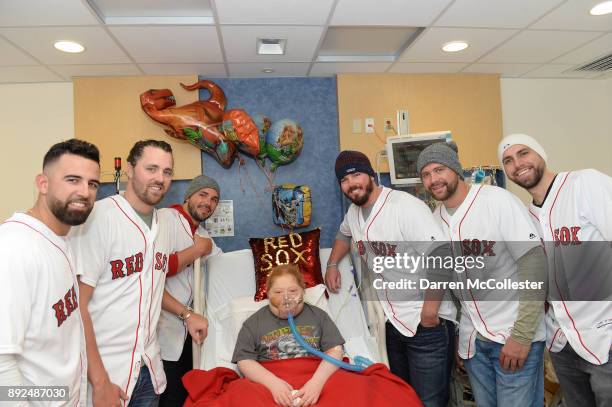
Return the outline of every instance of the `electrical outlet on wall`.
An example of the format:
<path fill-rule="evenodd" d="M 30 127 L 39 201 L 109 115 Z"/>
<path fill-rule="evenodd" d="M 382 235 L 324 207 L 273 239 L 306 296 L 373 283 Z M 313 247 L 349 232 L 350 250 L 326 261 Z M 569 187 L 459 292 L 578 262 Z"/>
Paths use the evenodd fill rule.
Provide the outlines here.
<path fill-rule="evenodd" d="M 365 121 L 365 130 L 366 134 L 371 134 L 375 133 L 374 123 L 374 119 L 372 118 L 366 118 Z"/>

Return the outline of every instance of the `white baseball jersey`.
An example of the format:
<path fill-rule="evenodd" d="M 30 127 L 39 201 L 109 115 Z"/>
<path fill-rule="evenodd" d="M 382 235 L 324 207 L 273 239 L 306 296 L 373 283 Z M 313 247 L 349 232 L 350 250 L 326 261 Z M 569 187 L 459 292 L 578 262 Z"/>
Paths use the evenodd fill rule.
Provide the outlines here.
<path fill-rule="evenodd" d="M 171 228 L 167 226 L 168 218 L 159 215 L 158 211 L 153 212 L 152 225 L 150 229 L 122 196 L 115 195 L 97 202 L 86 223 L 73 229 L 70 238 L 81 282 L 94 287 L 93 294 L 88 305 L 101 358 L 111 381 L 119 386 L 130 396 L 138 379 L 142 360 L 149 369 L 153 386 L 157 394 L 163 393 L 166 385 L 166 379 L 161 359 L 156 330 L 160 312 L 168 261 L 174 239 Z M 87 404 L 91 405 L 91 387 Z"/>
<path fill-rule="evenodd" d="M 0 225 L 0 297 L 0 354 L 13 354 L 17 357 L 18 367 L 28 385 L 43 386 L 68 386 L 69 402 L 30 402 L 31 405 L 64 405 L 69 406 L 84 405 L 86 397 L 87 365 L 84 334 L 78 301 L 78 285 L 72 258 L 66 238 L 57 235 L 39 220 L 22 213 L 17 213 Z"/>
<path fill-rule="evenodd" d="M 540 230 L 546 245 L 550 268 L 563 267 L 567 270 L 583 270 L 590 269 L 611 271 L 612 262 L 612 249 L 598 254 L 597 258 L 585 258 L 586 251 L 582 252 L 582 256 L 564 256 L 563 251 L 570 246 L 579 247 L 585 242 L 600 241 L 612 242 L 612 178 L 595 170 L 587 169 L 573 172 L 562 172 L 557 175 L 541 208 L 531 204 L 529 210 L 533 220 Z M 547 326 L 547 344 L 550 351 L 557 352 L 561 351 L 568 341 L 576 353 L 591 363 L 599 365 L 607 362 L 612 343 L 612 301 L 564 301 L 551 301 L 546 320 Z M 551 279 L 549 286 L 550 291 L 559 289 L 555 280 Z M 593 280 L 584 281 L 585 285 L 594 284 Z M 589 277 L 577 276 L 584 279 Z"/>
<path fill-rule="evenodd" d="M 346 236 L 351 236 L 353 241 L 357 244 L 360 256 L 367 265 L 369 270 L 373 271 L 373 259 L 377 256 L 393 257 L 400 252 L 417 257 L 428 253 L 435 246 L 435 242 L 444 240 L 441 228 L 436 223 L 430 210 L 424 202 L 405 192 L 383 188 L 367 219 L 363 218 L 361 207 L 351 204 L 340 227 L 340 232 Z M 381 304 L 387 318 L 399 332 L 408 337 L 414 336 L 420 321 L 424 292 L 418 288 L 404 291 L 405 297 L 400 301 L 392 299 L 398 298 L 397 292 L 389 293 L 385 288 L 376 291 Z M 452 301 L 443 301 L 439 310 L 439 317 L 455 321 L 456 309 Z M 404 270 L 395 271 L 387 268 L 382 274 L 383 279 L 386 273 L 395 277 L 402 276 L 410 279 L 411 275 Z"/>
<path fill-rule="evenodd" d="M 175 315 L 166 311 L 162 310 L 158 326 L 158 336 L 162 359 L 169 361 L 177 361 L 181 355 L 187 333 L 186 324 Z M 193 245 L 193 233 L 188 220 L 178 210 L 171 208 L 165 208 L 158 211 L 161 216 L 168 217 L 170 226 L 175 229 L 174 235 L 176 239 L 173 243 L 172 252 L 178 252 Z M 165 288 L 173 297 L 183 304 L 191 306 L 193 302 L 193 290 L 194 274 L 193 263 L 179 273 L 166 279 Z M 222 250 L 216 246 L 213 239 L 213 246 L 210 254 L 202 258 L 202 262 L 210 256 L 221 254 Z M 202 237 L 209 237 L 208 231 L 200 224 L 195 232 Z"/>
<path fill-rule="evenodd" d="M 491 341 L 504 344 L 510 335 L 518 313 L 519 298 L 518 291 L 508 289 L 480 290 L 468 287 L 467 280 L 471 279 L 519 282 L 517 260 L 534 247 L 541 245 L 537 231 L 531 222 L 525 207 L 516 196 L 501 188 L 487 185 L 471 186 L 467 196 L 451 217 L 443 205 L 439 205 L 433 213 L 450 240 L 459 244 L 461 253 L 454 252 L 454 256 L 482 256 L 484 268 L 467 270 L 461 273 L 454 273 L 456 281 L 464 282 L 463 289 L 453 290 L 462 303 L 459 330 L 459 354 L 464 360 L 473 357 L 475 353 L 475 341 L 478 333 Z M 542 318 L 534 336 L 533 342 L 545 340 L 545 327 L 542 314 Z M 492 300 L 479 300 L 487 295 Z"/>

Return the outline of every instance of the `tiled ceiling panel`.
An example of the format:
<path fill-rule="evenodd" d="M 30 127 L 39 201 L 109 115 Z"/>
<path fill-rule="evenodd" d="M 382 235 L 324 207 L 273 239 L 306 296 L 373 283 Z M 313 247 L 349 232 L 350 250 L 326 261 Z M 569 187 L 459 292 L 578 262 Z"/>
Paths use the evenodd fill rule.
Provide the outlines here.
<path fill-rule="evenodd" d="M 462 63 L 397 63 L 388 71 L 391 73 L 456 73 L 460 71 L 468 64 Z"/>
<path fill-rule="evenodd" d="M 575 30 L 598 31 L 608 31 L 612 30 L 612 14 L 600 16 L 594 16 L 590 15 L 590 9 L 595 5 L 603 1 L 601 0 L 567 0 L 566 2 L 529 28 L 540 29 Z"/>
<path fill-rule="evenodd" d="M 523 28 L 562 2 L 563 0 L 472 0 L 455 0 L 446 12 L 435 22 L 435 26 L 463 27 L 485 27 L 508 28 Z"/>
<path fill-rule="evenodd" d="M 122 51 L 104 29 L 100 27 L 34 27 L 30 28 L 0 28 L 0 33 L 22 49 L 46 64 L 104 64 L 127 63 L 131 62 L 127 55 Z M 87 50 L 80 54 L 69 54 L 58 51 L 53 46 L 54 42 L 61 40 L 71 40 L 80 42 Z"/>
<path fill-rule="evenodd" d="M 523 31 L 513 38 L 483 58 L 480 62 L 507 63 L 545 63 L 588 42 L 601 34 L 590 32 L 554 31 Z"/>
<path fill-rule="evenodd" d="M 48 67 L 66 79 L 69 80 L 74 77 L 87 76 L 137 76 L 142 74 L 140 70 L 134 64 L 117 64 L 113 65 L 52 65 Z"/>
<path fill-rule="evenodd" d="M 434 20 L 452 0 L 339 0 L 331 21 L 330 25 L 363 25 L 386 26 L 410 26 L 415 27 L 430 25 Z"/>
<path fill-rule="evenodd" d="M 229 64 L 230 76 L 237 77 L 266 77 L 289 76 L 306 76 L 309 67 L 309 63 L 247 63 L 249 64 L 241 63 L 236 63 L 234 64 Z M 274 72 L 267 73 L 263 72 L 264 69 L 272 69 Z"/>
<path fill-rule="evenodd" d="M 226 76 L 225 65 L 223 64 L 139 64 L 139 67 L 144 71 L 146 75 L 183 75 L 194 74 L 210 76 Z"/>
<path fill-rule="evenodd" d="M 312 60 L 323 31 L 323 27 L 309 26 L 221 26 L 222 34 L 228 62 L 308 62 Z M 285 55 L 257 55 L 256 50 L 256 42 L 258 38 L 287 39 Z"/>
<path fill-rule="evenodd" d="M 465 68 L 462 72 L 469 73 L 497 73 L 504 76 L 511 77 L 515 77 L 520 76 L 540 66 L 539 64 L 496 64 L 476 63 L 478 64 L 473 64 Z"/>
<path fill-rule="evenodd" d="M 441 28 L 435 27 L 427 30 L 400 56 L 400 62 L 472 62 L 476 60 L 484 54 L 497 46 L 516 32 L 515 30 L 497 29 L 499 30 L 485 29 L 447 28 Z M 469 46 L 465 51 L 450 53 L 442 51 L 442 47 L 445 43 L 459 40 L 468 42 Z"/>
<path fill-rule="evenodd" d="M 331 76 L 337 73 L 378 73 L 383 72 L 392 64 L 388 62 L 373 62 L 369 63 L 349 62 L 336 62 L 332 63 L 328 62 L 321 62 L 314 64 L 310 73 L 311 76 Z"/>
<path fill-rule="evenodd" d="M 216 5 L 220 24 L 252 24 L 256 22 L 259 24 L 306 25 L 324 25 L 327 20 L 334 2 L 333 0 L 260 0 L 255 1 L 249 0 L 217 0 Z"/>
<path fill-rule="evenodd" d="M 0 26 L 36 26 L 59 25 L 87 25 L 98 24 L 98 20 L 92 12 L 79 0 L 0 0 Z"/>
<path fill-rule="evenodd" d="M 331 27 L 327 30 L 325 38 L 319 52 L 319 55 L 394 55 L 408 40 L 417 30 L 416 28 L 404 27 Z"/>
<path fill-rule="evenodd" d="M 36 65 L 38 64 L 38 62 L 11 44 L 7 41 L 0 37 L 0 66 L 5 65 L 5 66 Z"/>
<path fill-rule="evenodd" d="M 39 66 L 9 67 L 4 67 L 0 66 L 0 83 L 15 83 L 38 82 L 49 82 L 64 81 L 64 79 L 55 74 L 45 67 Z"/>
<path fill-rule="evenodd" d="M 109 29 L 137 63 L 182 63 L 223 62 L 216 29 L 212 26 L 166 26 L 140 27 L 114 26 Z"/>

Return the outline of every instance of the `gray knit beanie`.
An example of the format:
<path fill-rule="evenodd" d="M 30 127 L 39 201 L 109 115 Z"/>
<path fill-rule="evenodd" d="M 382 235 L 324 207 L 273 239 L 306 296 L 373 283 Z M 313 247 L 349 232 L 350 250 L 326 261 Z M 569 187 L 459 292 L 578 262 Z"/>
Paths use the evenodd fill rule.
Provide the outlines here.
<path fill-rule="evenodd" d="M 186 201 L 195 193 L 204 188 L 214 189 L 220 197 L 220 189 L 218 184 L 215 180 L 208 176 L 204 175 L 201 175 L 196 177 L 192 180 L 185 193 L 184 201 Z"/>
<path fill-rule="evenodd" d="M 458 149 L 456 143 L 452 142 L 437 142 L 424 149 L 420 154 L 417 160 L 417 170 L 420 177 L 421 172 L 424 167 L 431 163 L 436 163 L 441 164 L 449 168 L 458 174 L 461 179 L 464 179 L 462 167 L 458 158 Z"/>

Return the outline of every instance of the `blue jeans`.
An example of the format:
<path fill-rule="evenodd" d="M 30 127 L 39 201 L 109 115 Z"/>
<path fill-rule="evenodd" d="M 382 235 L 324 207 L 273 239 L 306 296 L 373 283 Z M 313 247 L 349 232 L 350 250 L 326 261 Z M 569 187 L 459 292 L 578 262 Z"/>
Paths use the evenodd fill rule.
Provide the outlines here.
<path fill-rule="evenodd" d="M 543 355 L 545 342 L 533 342 L 522 369 L 513 373 L 503 369 L 499 361 L 499 356 L 503 345 L 495 342 L 484 341 L 476 339 L 475 348 L 476 354 L 470 359 L 464 361 L 464 365 L 468 375 L 476 402 L 479 407 L 542 407 L 544 402 L 544 364 Z"/>
<path fill-rule="evenodd" d="M 419 325 L 415 336 L 407 337 L 401 334 L 390 322 L 386 322 L 386 345 L 391 372 L 398 376 L 414 388 L 425 407 L 447 407 L 449 396 L 450 375 L 453 358 L 454 346 L 454 324 L 441 318 L 441 322 L 437 327 L 427 328 Z"/>
<path fill-rule="evenodd" d="M 149 371 L 146 365 L 142 365 L 137 382 L 128 403 L 128 407 L 158 407 L 159 397 L 160 396 L 155 393 Z"/>
<path fill-rule="evenodd" d="M 568 343 L 559 353 L 550 352 L 553 365 L 563 392 L 565 406 L 570 407 L 612 407 L 612 351 L 610 352 L 608 362 L 602 365 L 594 365 L 581 358 Z"/>

